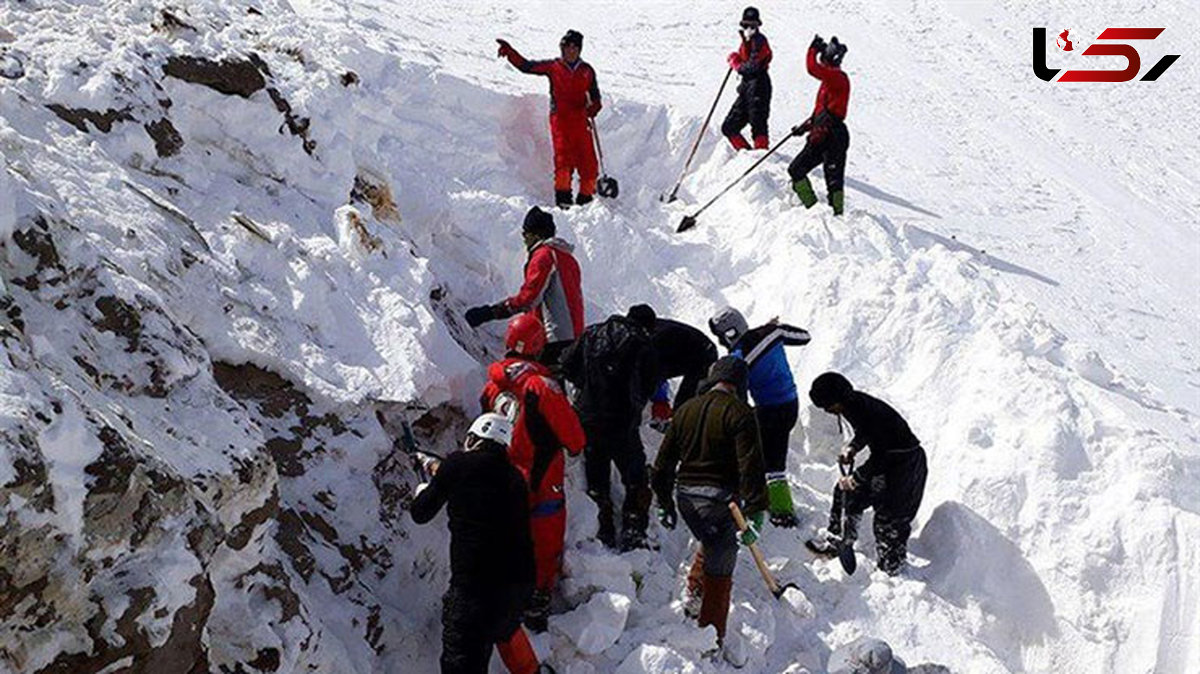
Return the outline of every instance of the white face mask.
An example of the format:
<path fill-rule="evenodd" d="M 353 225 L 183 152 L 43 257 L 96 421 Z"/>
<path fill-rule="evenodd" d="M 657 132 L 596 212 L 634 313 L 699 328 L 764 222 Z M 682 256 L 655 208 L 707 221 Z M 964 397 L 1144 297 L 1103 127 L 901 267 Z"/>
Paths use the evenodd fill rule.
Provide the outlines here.
<path fill-rule="evenodd" d="M 757 28 L 753 26 L 743 26 L 740 32 L 745 40 L 751 39 L 757 32 Z"/>

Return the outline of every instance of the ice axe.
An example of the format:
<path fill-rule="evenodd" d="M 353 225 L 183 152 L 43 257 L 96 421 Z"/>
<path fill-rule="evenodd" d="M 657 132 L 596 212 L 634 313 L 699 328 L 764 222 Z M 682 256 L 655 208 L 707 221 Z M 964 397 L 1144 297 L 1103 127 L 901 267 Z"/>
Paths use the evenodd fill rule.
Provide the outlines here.
<path fill-rule="evenodd" d="M 601 175 L 596 184 L 597 192 L 601 197 L 612 198 L 616 198 L 619 193 L 619 185 L 616 179 L 608 176 L 604 167 L 603 153 L 597 124 L 593 118 L 589 125 L 591 129 L 594 142 L 598 158 Z"/>
<path fill-rule="evenodd" d="M 788 589 L 801 590 L 795 583 L 788 583 L 781 586 L 771 573 L 767 565 L 761 550 L 756 542 L 748 546 L 755 562 L 756 566 L 769 590 L 776 599 L 780 599 Z M 739 532 L 744 532 L 748 529 L 748 525 L 739 507 L 736 502 L 730 502 L 729 507 Z"/>
<path fill-rule="evenodd" d="M 676 200 L 678 191 L 702 140 L 705 132 L 723 92 L 723 91 L 733 72 L 733 68 L 729 68 L 721 84 L 717 95 L 713 102 L 693 145 L 679 177 L 670 193 L 662 196 L 661 200 L 667 203 L 670 203 Z"/>
<path fill-rule="evenodd" d="M 722 196 L 748 175 L 763 162 L 773 154 L 788 140 L 793 136 L 789 133 L 782 139 L 775 144 L 772 148 L 732 182 L 711 199 L 692 215 L 685 215 L 677 228 L 676 233 L 682 233 L 694 227 L 697 223 L 697 218 L 701 214 Z"/>

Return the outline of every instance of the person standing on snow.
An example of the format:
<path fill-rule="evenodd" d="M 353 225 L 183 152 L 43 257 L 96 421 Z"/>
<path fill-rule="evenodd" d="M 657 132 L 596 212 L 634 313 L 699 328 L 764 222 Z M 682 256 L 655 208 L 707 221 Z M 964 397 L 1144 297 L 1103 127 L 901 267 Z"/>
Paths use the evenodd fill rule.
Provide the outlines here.
<path fill-rule="evenodd" d="M 615 314 L 602 323 L 590 326 L 563 356 L 562 373 L 578 390 L 576 406 L 586 434 L 585 467 L 588 494 L 599 506 L 597 538 L 608 548 L 617 548 L 613 503 L 611 496 L 611 468 L 615 464 L 625 488 L 620 549 L 626 551 L 645 546 L 651 498 L 646 467 L 646 457 L 640 434 L 642 412 L 660 377 L 650 333 L 654 326 L 653 317 L 635 312 L 639 319 Z"/>
<path fill-rule="evenodd" d="M 523 73 L 547 76 L 550 82 L 550 123 L 554 152 L 554 184 L 556 205 L 566 210 L 572 203 L 572 172 L 579 171 L 579 191 L 574 203 L 581 205 L 593 201 L 596 185 L 598 168 L 590 127 L 602 106 L 594 69 L 580 58 L 584 36 L 576 30 L 568 30 L 560 41 L 561 57 L 553 60 L 530 61 L 521 56 L 506 40 L 498 39 L 498 56 L 503 57 Z"/>
<path fill-rule="evenodd" d="M 849 77 L 839 67 L 848 48 L 834 37 L 828 44 L 817 34 L 808 49 L 806 60 L 808 73 L 821 81 L 812 115 L 809 119 L 792 130 L 793 136 L 808 133 L 806 145 L 788 167 L 793 189 L 807 209 L 817 204 L 817 198 L 807 174 L 822 162 L 829 202 L 835 215 L 842 215 L 844 208 L 844 178 L 846 155 L 849 143 L 849 132 L 845 125 L 850 87 Z"/>
<path fill-rule="evenodd" d="M 524 219 L 523 232 L 524 243 L 529 253 L 524 272 L 524 281 L 517 294 L 496 304 L 470 308 L 464 316 L 471 327 L 477 327 L 486 322 L 505 319 L 522 312 L 533 314 L 545 328 L 547 344 L 542 353 L 542 362 L 555 368 L 561 354 L 584 330 L 584 308 L 579 264 L 573 255 L 573 246 L 556 236 L 556 228 L 552 215 L 535 206 L 528 211 Z"/>
<path fill-rule="evenodd" d="M 784 346 L 803 346 L 812 339 L 807 330 L 773 321 L 750 331 L 744 316 L 736 309 L 727 306 L 709 321 L 709 328 L 731 355 L 744 359 L 749 367 L 749 390 L 755 404 L 754 408 L 762 438 L 768 492 L 770 501 L 770 521 L 776 526 L 790 528 L 797 525 L 786 469 L 790 435 L 798 419 L 799 406 L 797 389 Z"/>
<path fill-rule="evenodd" d="M 711 388 L 680 406 L 660 448 L 654 466 L 653 488 L 659 504 L 659 519 L 667 529 L 675 528 L 679 514 L 701 546 L 688 573 L 688 601 L 693 604 L 699 598 L 698 621 L 700 626 L 714 625 L 721 645 L 725 647 L 726 626 L 739 538 L 746 547 L 757 541 L 761 531 L 767 497 L 759 430 L 754 413 L 744 399 L 749 371 L 744 360 L 727 355 L 713 363 L 707 382 Z M 750 526 L 739 535 L 728 504 L 738 500 Z"/>
<path fill-rule="evenodd" d="M 851 473 L 841 478 L 835 488 L 826 540 L 809 545 L 818 554 L 835 555 L 846 545 L 852 546 L 857 537 L 857 526 L 862 513 L 868 507 L 875 507 L 874 525 L 879 569 L 890 575 L 897 575 L 905 564 L 908 538 L 922 499 L 927 475 L 926 455 L 919 441 L 901 415 L 888 404 L 854 388 L 843 375 L 828 371 L 814 379 L 809 395 L 814 405 L 849 422 L 856 433 L 839 458 L 839 462 L 852 465 L 856 454 L 866 447 L 870 447 L 870 458 Z M 845 530 L 841 529 L 841 510 L 845 507 Z"/>
<path fill-rule="evenodd" d="M 571 455 L 578 455 L 584 449 L 585 437 L 581 425 L 565 394 L 546 367 L 536 362 L 546 343 L 545 331 L 535 316 L 523 313 L 508 323 L 506 338 L 507 358 L 488 366 L 488 380 L 481 395 L 482 410 L 504 412 L 514 423 L 513 437 L 509 451 L 510 459 L 526 478 L 529 487 L 530 513 L 536 571 L 536 587 L 525 617 L 526 626 L 536 632 L 545 632 L 551 595 L 561 571 L 566 523 L 566 506 L 564 486 L 564 447 Z"/>
<path fill-rule="evenodd" d="M 426 524 L 446 505 L 449 514 L 451 573 L 450 585 L 443 597 L 443 649 L 440 661 L 443 674 L 486 674 L 493 644 L 497 647 L 507 668 L 515 674 L 554 671 L 539 662 L 519 621 L 534 582 L 533 550 L 530 535 L 528 494 L 524 478 L 509 461 L 506 448 L 512 437 L 512 426 L 504 416 L 484 413 L 473 422 L 464 443 L 464 451 L 450 454 L 444 461 L 426 460 L 426 469 L 433 477 L 418 487 L 409 511 L 416 524 Z"/>
<path fill-rule="evenodd" d="M 736 151 L 750 149 L 750 145 L 740 132 L 746 125 L 750 125 L 755 149 L 765 149 L 769 148 L 768 121 L 772 91 L 772 85 L 768 70 L 772 54 L 767 38 L 757 31 L 762 24 L 757 8 L 747 6 L 743 13 L 740 25 L 741 42 L 737 50 L 728 55 L 728 65 L 742 78 L 737 90 L 737 97 L 722 125 L 721 131 Z"/>
<path fill-rule="evenodd" d="M 716 345 L 701 331 L 681 322 L 656 316 L 654 311 L 649 305 L 641 304 L 630 308 L 628 314 L 634 320 L 644 324 L 653 324 L 651 339 L 656 352 L 661 383 L 651 398 L 652 408 L 652 426 L 661 431 L 669 424 L 673 408 L 677 408 L 696 394 L 699 385 L 718 356 Z M 683 377 L 672 404 L 669 399 L 669 387 L 666 381 L 676 377 Z"/>

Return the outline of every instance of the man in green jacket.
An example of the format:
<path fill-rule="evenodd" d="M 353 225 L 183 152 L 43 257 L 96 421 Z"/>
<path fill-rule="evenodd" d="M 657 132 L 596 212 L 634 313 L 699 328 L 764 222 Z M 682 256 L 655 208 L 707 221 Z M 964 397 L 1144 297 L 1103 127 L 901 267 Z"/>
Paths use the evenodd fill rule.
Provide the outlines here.
<path fill-rule="evenodd" d="M 709 390 L 678 408 L 657 455 L 652 484 L 660 505 L 659 518 L 669 530 L 677 524 L 676 502 L 685 522 L 701 546 L 688 576 L 689 599 L 700 594 L 699 626 L 713 625 L 723 646 L 739 537 L 728 503 L 739 500 L 750 526 L 739 538 L 747 546 L 757 540 L 768 504 L 759 431 L 753 409 L 745 402 L 748 370 L 745 360 L 728 355 L 712 364 L 707 382 Z"/>

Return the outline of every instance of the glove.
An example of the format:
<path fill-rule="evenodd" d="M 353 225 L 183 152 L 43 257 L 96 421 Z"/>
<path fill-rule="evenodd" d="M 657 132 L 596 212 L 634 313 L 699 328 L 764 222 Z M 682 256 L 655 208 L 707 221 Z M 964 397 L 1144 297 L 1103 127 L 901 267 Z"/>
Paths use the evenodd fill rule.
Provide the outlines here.
<path fill-rule="evenodd" d="M 760 537 L 764 520 L 764 512 L 760 511 L 750 515 L 747 519 L 747 528 L 741 532 L 739 537 L 741 544 L 748 547 L 756 543 Z"/>
<path fill-rule="evenodd" d="M 740 55 L 737 51 L 734 51 L 729 54 L 727 58 L 727 63 L 731 69 L 736 70 L 742 65 L 742 61 Z"/>
<path fill-rule="evenodd" d="M 826 44 L 823 38 L 818 34 L 814 36 L 814 38 L 810 45 L 809 49 L 814 49 L 823 50 Z"/>
<path fill-rule="evenodd" d="M 673 504 L 668 504 L 664 507 L 659 507 L 657 511 L 658 518 L 663 527 L 669 530 L 675 530 L 678 521 L 677 512 Z"/>
<path fill-rule="evenodd" d="M 588 117 L 594 118 L 602 108 L 602 105 L 600 101 L 593 101 L 588 104 L 586 110 Z"/>
<path fill-rule="evenodd" d="M 418 451 L 414 456 L 414 461 L 418 466 L 420 470 L 424 475 L 432 477 L 436 472 L 441 462 L 435 457 Z"/>
<path fill-rule="evenodd" d="M 665 401 L 656 401 L 652 403 L 651 416 L 654 421 L 665 422 L 669 422 L 672 416 L 672 408 L 669 402 Z"/>
<path fill-rule="evenodd" d="M 793 127 L 792 128 L 791 132 L 793 136 L 801 136 L 808 132 L 811 128 L 811 118 L 801 124 Z"/>
<path fill-rule="evenodd" d="M 493 305 L 481 305 L 467 310 L 465 314 L 465 318 L 469 325 L 473 328 L 498 318 Z"/>
<path fill-rule="evenodd" d="M 499 45 L 497 56 L 506 58 L 515 53 L 515 51 L 510 44 L 510 43 L 502 39 L 497 39 L 496 41 Z"/>
<path fill-rule="evenodd" d="M 844 493 L 845 492 L 853 491 L 858 488 L 859 482 L 856 476 L 852 472 L 851 474 L 843 476 L 838 480 L 838 485 Z"/>

